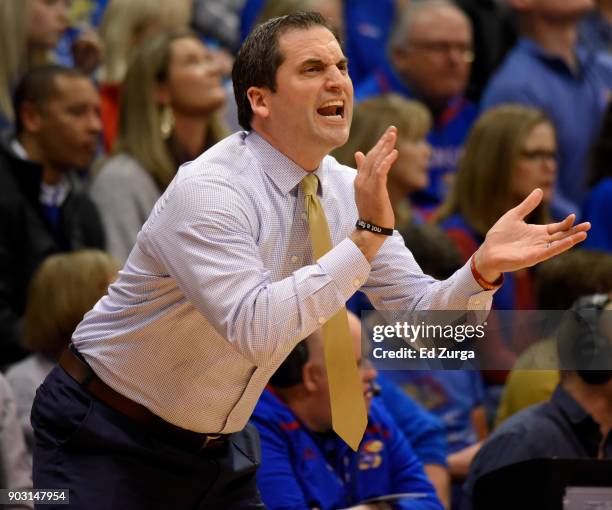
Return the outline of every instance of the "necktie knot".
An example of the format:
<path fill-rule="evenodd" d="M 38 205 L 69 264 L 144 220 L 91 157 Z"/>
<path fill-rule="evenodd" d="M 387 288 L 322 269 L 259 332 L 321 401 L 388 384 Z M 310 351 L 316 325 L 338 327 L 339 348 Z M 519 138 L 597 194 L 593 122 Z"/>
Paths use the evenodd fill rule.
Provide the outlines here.
<path fill-rule="evenodd" d="M 301 182 L 302 189 L 305 196 L 316 196 L 318 187 L 318 177 L 314 173 L 310 173 L 304 177 Z"/>

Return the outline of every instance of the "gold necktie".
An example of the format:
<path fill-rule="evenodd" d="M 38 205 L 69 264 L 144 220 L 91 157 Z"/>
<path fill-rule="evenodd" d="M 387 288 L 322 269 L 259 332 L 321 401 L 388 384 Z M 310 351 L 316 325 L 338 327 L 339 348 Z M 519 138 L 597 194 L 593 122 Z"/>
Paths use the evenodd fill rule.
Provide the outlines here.
<path fill-rule="evenodd" d="M 367 425 L 367 414 L 361 380 L 355 361 L 352 338 L 350 334 L 346 309 L 342 308 L 322 326 L 325 360 L 329 384 L 333 430 L 356 452 Z M 332 248 L 330 233 L 324 211 L 317 197 L 318 179 L 316 175 L 310 173 L 302 180 L 301 185 L 305 198 L 305 205 L 309 226 L 312 249 L 313 260 L 317 260 Z"/>

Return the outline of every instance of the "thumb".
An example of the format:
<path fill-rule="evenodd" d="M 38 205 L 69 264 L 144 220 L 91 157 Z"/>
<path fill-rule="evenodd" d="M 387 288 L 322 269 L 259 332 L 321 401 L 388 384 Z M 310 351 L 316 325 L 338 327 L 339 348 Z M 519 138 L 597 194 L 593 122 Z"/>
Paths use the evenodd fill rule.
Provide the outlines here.
<path fill-rule="evenodd" d="M 514 208 L 514 212 L 520 219 L 524 219 L 528 215 L 541 203 L 543 197 L 543 193 L 540 188 L 536 188 L 519 204 Z"/>
<path fill-rule="evenodd" d="M 360 171 L 363 164 L 365 160 L 365 155 L 360 151 L 359 151 L 354 154 L 357 167 L 357 170 Z"/>

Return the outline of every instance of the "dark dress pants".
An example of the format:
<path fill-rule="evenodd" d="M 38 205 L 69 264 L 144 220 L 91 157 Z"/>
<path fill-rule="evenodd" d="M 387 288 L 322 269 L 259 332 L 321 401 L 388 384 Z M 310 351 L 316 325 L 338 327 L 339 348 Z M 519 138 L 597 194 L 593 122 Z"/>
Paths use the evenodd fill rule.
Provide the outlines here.
<path fill-rule="evenodd" d="M 69 504 L 38 506 L 42 510 L 141 510 L 256 510 L 264 509 L 256 486 L 255 473 L 260 461 L 259 436 L 251 424 L 242 431 L 231 435 L 222 447 L 207 449 L 188 449 L 164 440 L 92 396 L 57 365 L 38 389 L 32 411 L 31 419 L 35 435 L 33 475 L 34 487 L 38 489 L 69 489 Z"/>

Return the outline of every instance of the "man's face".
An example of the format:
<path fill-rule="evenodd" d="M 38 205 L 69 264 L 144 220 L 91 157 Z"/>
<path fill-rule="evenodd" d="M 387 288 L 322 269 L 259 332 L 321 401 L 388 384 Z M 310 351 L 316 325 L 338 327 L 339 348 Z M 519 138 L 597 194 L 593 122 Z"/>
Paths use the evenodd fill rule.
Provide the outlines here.
<path fill-rule="evenodd" d="M 472 58 L 472 32 L 468 21 L 464 15 L 454 7 L 435 7 L 416 13 L 411 25 L 405 47 L 394 50 L 392 54 L 393 65 L 400 76 L 413 90 L 416 95 L 426 101 L 430 106 L 439 107 L 455 96 L 464 93 L 468 83 Z"/>
<path fill-rule="evenodd" d="M 353 88 L 348 73 L 346 58 L 332 33 L 324 27 L 315 27 L 305 30 L 290 30 L 279 37 L 279 50 L 285 58 L 276 73 L 276 93 L 268 89 L 251 87 L 248 91 L 255 90 L 261 93 L 261 107 L 254 108 L 253 127 L 278 149 L 305 169 L 314 171 L 323 156 L 333 149 L 344 144 L 348 138 L 352 116 Z"/>
<path fill-rule="evenodd" d="M 35 125 L 31 129 L 41 151 L 41 156 L 46 163 L 57 168 L 84 168 L 90 164 L 96 152 L 99 137 L 102 127 L 100 116 L 100 102 L 98 92 L 89 78 L 58 76 L 55 78 L 56 92 L 46 104 L 36 109 L 37 113 Z"/>

